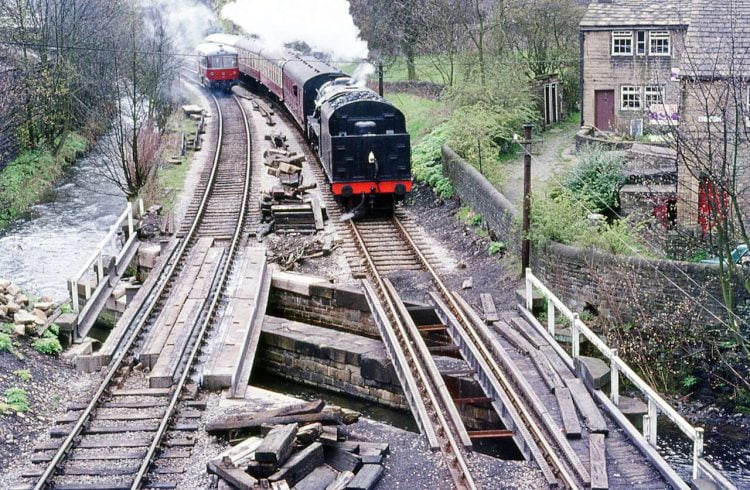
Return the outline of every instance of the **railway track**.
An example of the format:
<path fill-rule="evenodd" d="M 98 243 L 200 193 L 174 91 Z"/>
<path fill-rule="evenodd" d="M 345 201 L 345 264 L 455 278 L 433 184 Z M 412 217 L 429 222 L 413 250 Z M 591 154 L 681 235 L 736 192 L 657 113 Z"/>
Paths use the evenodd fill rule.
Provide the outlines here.
<path fill-rule="evenodd" d="M 590 485 L 590 476 L 546 412 L 536 411 L 534 401 L 528 398 L 517 381 L 498 363 L 489 346 L 493 344 L 491 333 L 468 304 L 445 285 L 437 268 L 441 259 L 430 248 L 417 223 L 401 208 L 397 208 L 393 216 L 352 221 L 342 221 L 345 212 L 325 185 L 320 185 L 329 218 L 334 223 L 353 276 L 367 279 L 365 287 L 369 297 L 376 298 L 372 305 L 386 319 L 391 328 L 379 326 L 391 358 L 404 363 L 399 376 L 419 426 L 432 448 L 440 451 L 456 488 L 476 488 L 467 459 L 471 451 L 471 442 L 432 358 L 421 332 L 413 323 L 396 290 L 386 276 L 391 273 L 409 271 L 428 275 L 435 291 L 431 294 L 453 345 L 476 372 L 480 383 L 508 428 L 512 431 L 515 442 L 526 457 L 537 462 L 550 487 L 579 488 Z M 292 128 L 298 144 L 302 148 L 318 182 L 326 182 L 325 173 L 317 156 L 307 145 L 295 124 L 277 107 L 276 113 Z"/>
<path fill-rule="evenodd" d="M 203 343 L 221 307 L 223 293 L 238 254 L 247 212 L 251 181 L 250 132 L 244 108 L 236 97 L 217 98 L 212 95 L 218 119 L 214 162 L 204 170 L 175 245 L 158 273 L 159 279 L 129 325 L 126 340 L 112 361 L 104 378 L 90 402 L 74 407 L 51 433 L 63 441 L 59 444 L 50 440 L 47 452 L 37 452 L 32 462 L 44 465 L 29 468 L 21 477 L 36 480 L 32 488 L 111 488 L 141 488 L 150 479 L 168 479 L 168 475 L 180 472 L 171 462 L 185 457 L 193 441 L 187 434 L 197 429 L 196 419 L 203 404 L 193 399 L 197 386 L 191 376 Z M 207 240 L 224 247 L 217 270 L 196 320 L 179 350 L 173 353 L 177 367 L 170 388 L 152 388 L 146 375 L 138 369 L 138 353 L 150 328 L 164 309 L 164 303 L 186 268 L 189 258 Z M 162 488 L 170 488 L 168 483 L 161 482 Z"/>

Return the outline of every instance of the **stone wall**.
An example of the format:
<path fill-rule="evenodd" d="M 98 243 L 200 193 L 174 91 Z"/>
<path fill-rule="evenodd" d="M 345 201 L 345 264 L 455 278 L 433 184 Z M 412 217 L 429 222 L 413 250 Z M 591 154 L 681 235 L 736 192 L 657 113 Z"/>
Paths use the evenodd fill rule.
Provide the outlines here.
<path fill-rule="evenodd" d="M 268 314 L 310 324 L 322 326 L 379 339 L 379 332 L 373 318 L 369 307 L 361 290 L 357 288 L 334 285 L 324 279 L 312 283 L 305 277 L 287 273 L 275 272 L 268 307 Z"/>
<path fill-rule="evenodd" d="M 382 343 L 378 340 L 274 317 L 266 315 L 261 335 L 256 366 L 291 380 L 351 395 L 392 407 L 408 410 L 408 406 L 403 396 L 399 381 Z"/>
<path fill-rule="evenodd" d="M 635 322 L 644 315 L 651 318 L 673 318 L 678 312 L 686 318 L 714 323 L 716 319 L 704 310 L 700 305 L 722 318 L 721 291 L 718 281 L 718 265 L 618 256 L 593 250 L 553 243 L 540 250 L 532 250 L 532 270 L 550 289 L 576 311 L 588 308 L 610 315 L 623 322 Z M 490 229 L 499 234 L 513 253 L 520 255 L 519 213 L 507 199 L 470 165 L 458 157 L 449 147 L 443 147 L 443 166 L 445 173 L 452 181 L 457 195 L 463 202 L 482 215 Z M 742 287 L 737 287 L 735 292 L 738 303 L 750 301 L 750 297 Z"/>
<path fill-rule="evenodd" d="M 500 235 L 508 247 L 515 253 L 520 255 L 520 231 L 521 215 L 511 202 L 474 168 L 468 164 L 449 147 L 445 144 L 442 149 L 442 161 L 444 174 L 451 180 L 457 196 L 475 211 L 480 214 L 491 230 Z"/>

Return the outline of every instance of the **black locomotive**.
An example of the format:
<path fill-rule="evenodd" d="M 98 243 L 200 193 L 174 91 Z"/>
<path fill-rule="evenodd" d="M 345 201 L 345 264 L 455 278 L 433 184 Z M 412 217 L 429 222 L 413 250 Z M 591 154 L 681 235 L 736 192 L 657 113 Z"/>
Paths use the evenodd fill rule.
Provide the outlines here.
<path fill-rule="evenodd" d="M 410 161 L 410 138 L 406 130 L 404 115 L 394 106 L 370 89 L 360 86 L 339 70 L 315 58 L 290 50 L 269 50 L 254 40 L 221 36 L 221 42 L 234 46 L 239 56 L 239 70 L 245 80 L 271 93 L 286 107 L 305 134 L 324 166 L 333 194 L 351 209 L 363 205 L 372 208 L 392 208 L 395 202 L 403 200 L 412 187 Z"/>

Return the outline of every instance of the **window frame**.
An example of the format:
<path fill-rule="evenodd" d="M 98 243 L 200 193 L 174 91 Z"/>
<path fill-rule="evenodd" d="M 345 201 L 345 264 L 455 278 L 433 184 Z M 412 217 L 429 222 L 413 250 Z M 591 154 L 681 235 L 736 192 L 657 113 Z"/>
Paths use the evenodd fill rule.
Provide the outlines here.
<path fill-rule="evenodd" d="M 665 31 L 649 31 L 648 42 L 648 52 L 649 56 L 662 57 L 667 57 L 671 56 L 671 32 L 667 30 Z M 662 53 L 654 52 L 653 48 L 653 44 L 654 40 L 666 40 L 666 52 Z"/>
<path fill-rule="evenodd" d="M 665 105 L 665 96 L 666 86 L 664 85 L 653 84 L 643 85 L 643 92 L 642 103 L 645 109 L 649 109 L 651 105 Z M 649 97 L 653 97 L 655 95 L 653 93 L 649 94 L 649 91 L 653 91 L 655 88 L 660 99 L 658 102 L 648 103 Z"/>
<path fill-rule="evenodd" d="M 622 30 L 623 31 L 612 31 L 611 36 L 611 56 L 631 56 L 634 54 L 633 31 L 631 30 L 626 31 Z M 616 45 L 616 41 L 625 41 L 629 39 L 629 52 L 615 52 Z"/>
<path fill-rule="evenodd" d="M 643 105 L 642 90 L 640 86 L 636 85 L 620 85 L 620 111 L 640 111 L 643 109 Z M 625 97 L 626 88 L 629 92 L 628 96 L 629 95 L 633 95 L 637 97 L 634 100 L 637 102 L 637 107 L 626 107 L 624 95 Z"/>
<path fill-rule="evenodd" d="M 635 52 L 636 56 L 645 56 L 647 53 L 647 31 L 641 30 L 636 31 L 635 38 Z"/>

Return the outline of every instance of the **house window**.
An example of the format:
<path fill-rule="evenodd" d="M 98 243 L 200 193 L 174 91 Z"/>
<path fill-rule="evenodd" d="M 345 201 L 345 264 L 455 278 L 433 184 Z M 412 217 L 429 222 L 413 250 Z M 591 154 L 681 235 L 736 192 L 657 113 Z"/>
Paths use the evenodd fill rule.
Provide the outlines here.
<path fill-rule="evenodd" d="M 625 85 L 621 87 L 621 110 L 641 110 L 641 97 L 640 88 L 637 86 L 631 86 Z"/>
<path fill-rule="evenodd" d="M 664 86 L 658 85 L 648 85 L 644 87 L 644 97 L 645 107 L 648 108 L 653 105 L 659 105 L 664 104 Z"/>
<path fill-rule="evenodd" d="M 646 31 L 637 31 L 636 38 L 636 55 L 642 56 L 646 54 Z"/>
<path fill-rule="evenodd" d="M 649 55 L 656 56 L 670 56 L 670 33 L 667 31 L 651 31 L 649 34 Z"/>
<path fill-rule="evenodd" d="M 612 36 L 612 55 L 633 55 L 633 36 L 632 31 L 613 31 Z"/>

